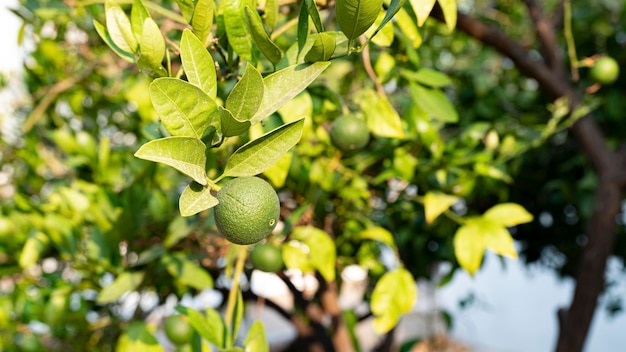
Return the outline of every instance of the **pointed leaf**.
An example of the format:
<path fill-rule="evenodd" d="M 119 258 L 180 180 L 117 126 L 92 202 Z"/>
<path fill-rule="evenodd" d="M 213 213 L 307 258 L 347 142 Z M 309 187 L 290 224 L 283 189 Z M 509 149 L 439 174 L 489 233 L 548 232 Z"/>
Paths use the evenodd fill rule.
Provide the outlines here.
<path fill-rule="evenodd" d="M 245 352 L 268 352 L 270 351 L 268 342 L 266 337 L 265 332 L 263 325 L 261 321 L 255 321 L 250 328 L 246 337 L 244 341 Z"/>
<path fill-rule="evenodd" d="M 242 121 L 249 121 L 258 110 L 263 98 L 264 92 L 264 84 L 262 75 L 259 72 L 253 65 L 248 64 L 241 78 L 237 83 L 227 98 L 225 105 L 226 109 L 231 112 L 235 120 Z"/>
<path fill-rule="evenodd" d="M 319 11 L 315 2 L 315 0 L 304 0 L 304 4 L 306 5 L 308 14 L 310 17 L 315 26 L 318 33 L 320 33 L 324 32 L 324 27 L 319 14 Z"/>
<path fill-rule="evenodd" d="M 195 5 L 195 8 L 191 22 L 193 30 L 193 34 L 198 38 L 203 47 L 207 41 L 213 24 L 214 15 L 215 11 L 215 4 L 214 0 L 198 0 Z"/>
<path fill-rule="evenodd" d="M 432 69 L 426 68 L 420 68 L 417 72 L 409 70 L 401 70 L 400 75 L 408 80 L 412 81 L 435 88 L 441 88 L 447 86 L 451 84 L 451 79 L 446 75 L 438 71 Z"/>
<path fill-rule="evenodd" d="M 198 87 L 207 94 L 210 98 L 215 99 L 217 95 L 217 83 L 215 65 L 212 57 L 198 38 L 190 31 L 186 29 L 183 33 L 181 41 L 181 61 L 188 81 L 192 84 Z"/>
<path fill-rule="evenodd" d="M 485 244 L 486 248 L 502 256 L 505 256 L 513 259 L 517 259 L 518 255 L 514 245 L 514 240 L 506 228 L 489 220 L 485 219 L 484 223 L 481 225 L 483 229 L 485 238 Z"/>
<path fill-rule="evenodd" d="M 245 6 L 245 18 L 252 38 L 263 55 L 271 62 L 275 65 L 279 62 L 282 56 L 282 52 L 275 43 L 271 40 L 264 27 L 260 16 L 256 10 L 252 10 L 249 6 Z"/>
<path fill-rule="evenodd" d="M 246 24 L 244 9 L 246 5 L 254 8 L 253 2 L 249 0 L 231 0 L 223 2 L 223 12 L 224 23 L 229 44 L 240 57 L 249 61 L 252 61 L 252 39 Z"/>
<path fill-rule="evenodd" d="M 458 114 L 454 107 L 447 97 L 443 93 L 441 90 L 427 88 L 417 84 L 411 83 L 410 84 L 411 91 L 415 101 L 419 106 L 423 110 L 427 113 L 431 119 L 443 123 L 454 123 L 458 122 Z"/>
<path fill-rule="evenodd" d="M 205 155 L 206 147 L 200 140 L 188 137 L 168 137 L 160 139 L 153 140 L 141 146 L 135 154 L 136 157 L 143 159 L 161 163 L 173 167 L 203 185 L 207 184 L 205 171 L 206 157 Z"/>
<path fill-rule="evenodd" d="M 399 28 L 409 41 L 412 48 L 415 49 L 421 46 L 423 40 L 422 36 L 417 27 L 413 18 L 409 15 L 407 11 L 403 7 L 396 15 L 394 21 L 398 28 Z"/>
<path fill-rule="evenodd" d="M 393 236 L 393 234 L 384 228 L 380 227 L 371 227 L 361 232 L 359 237 L 364 240 L 366 239 L 375 241 L 383 243 L 394 249 L 396 248 L 395 242 Z"/>
<path fill-rule="evenodd" d="M 93 22 L 96 31 L 104 42 L 119 56 L 126 61 L 131 63 L 135 63 L 135 56 L 129 51 L 123 49 L 116 45 L 111 36 L 108 30 L 100 23 L 96 19 Z"/>
<path fill-rule="evenodd" d="M 206 340 L 220 348 L 224 348 L 224 338 L 225 326 L 221 316 L 218 312 L 210 308 L 206 308 L 206 317 L 201 313 L 191 308 L 182 306 L 177 306 L 175 309 L 181 314 L 187 317 L 189 322 L 197 333 Z"/>
<path fill-rule="evenodd" d="M 483 229 L 477 221 L 468 221 L 465 225 L 461 226 L 457 231 L 454 237 L 454 249 L 457 260 L 460 266 L 464 269 L 472 276 L 480 267 L 486 246 L 485 237 L 482 232 Z"/>
<path fill-rule="evenodd" d="M 446 25 L 449 31 L 453 31 L 456 26 L 457 18 L 457 0 L 437 0 L 442 10 L 444 17 Z"/>
<path fill-rule="evenodd" d="M 187 286 L 195 288 L 199 290 L 205 289 L 213 287 L 213 280 L 206 270 L 186 258 L 184 254 L 178 253 L 174 254 L 166 255 L 162 258 L 162 262 L 168 272 L 179 282 Z"/>
<path fill-rule="evenodd" d="M 220 106 L 219 109 L 221 124 L 222 133 L 224 137 L 228 137 L 241 135 L 249 129 L 252 124 L 248 121 L 239 121 L 234 118 L 231 112 L 225 109 Z"/>
<path fill-rule="evenodd" d="M 298 56 L 303 49 L 307 41 L 309 34 L 309 18 L 308 9 L 305 3 L 303 1 L 300 6 L 297 31 Z"/>
<path fill-rule="evenodd" d="M 115 44 L 123 50 L 128 52 L 137 53 L 138 42 L 133 33 L 130 21 L 120 6 L 110 2 L 106 2 L 106 27 L 111 36 L 111 37 Z"/>
<path fill-rule="evenodd" d="M 444 212 L 451 206 L 461 199 L 455 196 L 448 195 L 440 192 L 427 192 L 424 198 L 424 202 L 426 222 L 430 224 L 440 215 Z"/>
<path fill-rule="evenodd" d="M 245 144 L 237 150 L 233 154 L 228 161 L 224 173 L 222 177 L 241 177 L 258 175 L 268 168 L 285 154 L 298 142 L 301 137 L 304 120 L 302 119 L 295 122 L 283 125 L 267 133 L 261 137 Z"/>
<path fill-rule="evenodd" d="M 317 62 L 309 65 L 304 64 L 291 66 L 276 72 L 264 78 L 264 84 L 265 88 L 262 103 L 251 122 L 255 123 L 267 117 L 276 111 L 288 101 L 297 95 L 311 84 L 330 64 L 330 62 Z"/>
<path fill-rule="evenodd" d="M 160 78 L 153 81 L 150 86 L 150 93 L 153 105 L 159 114 L 163 124 L 170 133 L 175 136 L 193 137 L 198 139 L 202 138 L 205 131 L 210 125 L 215 125 L 219 122 L 209 117 L 219 118 L 219 116 L 213 113 L 217 110 L 217 104 L 206 94 L 199 88 L 187 82 L 174 78 Z"/>
<path fill-rule="evenodd" d="M 363 90 L 357 99 L 358 103 L 365 115 L 368 127 L 373 134 L 383 137 L 394 138 L 405 138 L 400 117 L 387 98 L 382 96 L 370 89 L 367 90 Z"/>
<path fill-rule="evenodd" d="M 279 11 L 279 5 L 278 0 L 266 0 L 265 3 L 264 14 L 265 22 L 267 23 L 270 33 L 275 29 L 276 23 Z"/>
<path fill-rule="evenodd" d="M 100 292 L 97 299 L 97 304 L 104 304 L 113 302 L 119 299 L 125 293 L 136 290 L 140 285 L 143 280 L 145 273 L 141 271 L 135 272 L 124 272 L 119 275 L 112 284 L 103 288 Z"/>
<path fill-rule="evenodd" d="M 277 188 L 283 187 L 288 175 L 291 164 L 293 157 L 293 152 L 289 152 L 284 155 L 275 163 L 263 172 L 263 175 L 268 178 L 271 183 Z"/>
<path fill-rule="evenodd" d="M 386 273 L 377 283 L 372 293 L 371 302 L 371 312 L 375 315 L 374 328 L 376 332 L 382 334 L 391 330 L 397 323 L 402 314 L 408 313 L 412 308 L 417 298 L 417 286 L 410 272 L 402 268 L 393 271 Z"/>
<path fill-rule="evenodd" d="M 327 282 L 331 282 L 335 280 L 336 254 L 336 247 L 331 237 L 325 232 L 312 226 L 303 226 L 294 228 L 292 235 L 293 239 L 305 243 L 309 249 L 308 256 L 310 264 L 318 271 Z"/>
<path fill-rule="evenodd" d="M 406 1 L 407 0 L 391 0 L 391 1 L 387 10 L 384 17 L 371 37 L 375 37 L 377 33 L 383 29 L 400 10 Z"/>
<path fill-rule="evenodd" d="M 131 11 L 131 27 L 133 32 L 135 36 L 138 40 L 142 37 L 143 29 L 144 24 L 146 19 L 151 18 L 148 11 L 142 0 L 134 0 Z"/>
<path fill-rule="evenodd" d="M 365 36 L 369 37 L 372 42 L 379 46 L 385 47 L 389 47 L 393 43 L 394 37 L 394 27 L 392 23 L 388 22 L 384 25 L 379 28 L 380 24 L 382 24 L 385 17 L 385 13 L 381 11 L 378 16 L 372 27 L 365 32 Z"/>
<path fill-rule="evenodd" d="M 162 62 L 165 52 L 165 41 L 158 26 L 151 18 L 147 18 L 144 23 L 141 38 L 141 44 L 140 48 L 141 58 L 145 60 L 148 64 L 156 69 L 161 68 L 162 70 Z"/>
<path fill-rule="evenodd" d="M 435 4 L 436 0 L 410 0 L 410 3 L 417 18 L 417 23 L 419 27 L 422 27 L 426 20 L 429 16 Z"/>
<path fill-rule="evenodd" d="M 218 204 L 217 198 L 212 195 L 210 189 L 195 182 L 192 182 L 184 189 L 179 199 L 179 207 L 181 216 L 186 217 L 191 216 L 208 209 L 212 208 Z"/>
<path fill-rule="evenodd" d="M 313 272 L 315 269 L 312 264 L 307 254 L 311 251 L 302 242 L 298 241 L 290 241 L 282 246 L 282 257 L 285 264 L 286 268 L 293 269 L 297 269 L 305 273 Z"/>
<path fill-rule="evenodd" d="M 336 19 L 342 31 L 350 41 L 358 37 L 366 31 L 373 24 L 382 8 L 383 0 L 337 0 L 335 5 Z"/>
<path fill-rule="evenodd" d="M 181 13 L 187 22 L 187 23 L 191 23 L 192 17 L 194 10 L 194 0 L 176 0 L 176 2 L 181 12 Z"/>
<path fill-rule="evenodd" d="M 509 227 L 533 221 L 533 215 L 528 212 L 525 208 L 518 204 L 512 203 L 502 203 L 504 204 L 499 204 L 491 208 L 484 213 L 483 217 L 503 226 Z"/>

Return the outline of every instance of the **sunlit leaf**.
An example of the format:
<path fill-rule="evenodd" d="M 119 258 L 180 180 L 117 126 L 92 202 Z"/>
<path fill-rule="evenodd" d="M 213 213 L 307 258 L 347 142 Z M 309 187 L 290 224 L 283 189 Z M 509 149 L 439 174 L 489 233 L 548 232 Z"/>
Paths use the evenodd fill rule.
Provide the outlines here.
<path fill-rule="evenodd" d="M 385 229 L 381 227 L 372 227 L 362 231 L 359 236 L 362 239 L 367 239 L 377 241 L 385 244 L 391 247 L 391 248 L 395 248 L 395 242 L 392 233 Z"/>
<path fill-rule="evenodd" d="M 403 268 L 400 268 L 393 271 L 386 273 L 377 283 L 372 293 L 371 302 L 371 311 L 375 315 L 374 328 L 377 333 L 383 334 L 389 331 L 396 326 L 401 315 L 409 312 L 412 308 L 417 298 L 417 286 L 410 272 Z"/>
<path fill-rule="evenodd" d="M 163 352 L 164 350 L 158 341 L 150 331 L 147 325 L 142 321 L 132 321 L 130 324 L 117 340 L 117 344 L 115 350 L 117 352 L 134 352 L 138 351 L 153 352 Z"/>
<path fill-rule="evenodd" d="M 161 139 L 153 140 L 141 146 L 135 154 L 136 157 L 143 159 L 161 163 L 172 167 L 192 178 L 201 185 L 207 185 L 205 169 L 206 161 L 206 146 L 199 140 L 195 138 L 185 137 L 167 137 Z"/>
<path fill-rule="evenodd" d="M 97 303 L 102 304 L 114 302 L 120 298 L 124 294 L 136 290 L 143 281 L 145 274 L 142 270 L 135 272 L 123 272 L 116 278 L 112 284 L 103 288 L 100 292 L 97 299 Z"/>
<path fill-rule="evenodd" d="M 177 306 L 175 309 L 181 314 L 187 317 L 189 322 L 197 333 L 206 340 L 219 348 L 224 348 L 224 333 L 226 329 L 222 318 L 218 312 L 211 308 L 206 308 L 206 316 L 199 312 L 191 308 L 182 306 Z"/>
<path fill-rule="evenodd" d="M 195 5 L 195 8 L 191 22 L 193 30 L 193 34 L 198 38 L 200 43 L 204 46 L 210 34 L 213 23 L 214 14 L 215 10 L 215 0 L 198 0 Z"/>
<path fill-rule="evenodd" d="M 192 182 L 184 189 L 179 199 L 179 207 L 181 216 L 186 217 L 191 216 L 215 206 L 219 203 L 216 197 L 211 194 L 210 188 L 201 185 L 195 182 Z"/>
<path fill-rule="evenodd" d="M 262 322 L 257 320 L 252 324 L 244 341 L 244 352 L 269 352 L 269 345 L 265 333 L 264 327 Z"/>
<path fill-rule="evenodd" d="M 409 0 L 415 14 L 417 18 L 417 23 L 419 27 L 423 26 L 426 20 L 429 16 L 437 0 Z"/>
<path fill-rule="evenodd" d="M 441 7 L 444 17 L 446 25 L 449 31 L 453 31 L 456 26 L 457 18 L 457 0 L 437 0 L 437 1 Z"/>
<path fill-rule="evenodd" d="M 440 192 L 427 192 L 424 198 L 425 215 L 427 223 L 431 223 L 440 215 L 444 212 L 451 206 L 460 200 L 460 198 L 455 196 L 448 195 Z"/>
<path fill-rule="evenodd" d="M 525 208 L 518 204 L 512 203 L 501 203 L 489 209 L 484 213 L 483 217 L 488 219 L 498 224 L 508 227 L 530 222 L 533 220 L 533 215 L 528 212 Z"/>
<path fill-rule="evenodd" d="M 387 98 L 370 89 L 362 91 L 358 98 L 358 103 L 366 117 L 367 124 L 372 134 L 383 137 L 394 138 L 404 138 L 405 134 L 403 130 L 400 117 Z"/>
<path fill-rule="evenodd" d="M 319 272 L 326 281 L 330 282 L 335 280 L 335 268 L 336 250 L 335 245 L 331 237 L 325 232 L 312 226 L 302 226 L 294 229 L 292 235 L 293 239 L 297 240 L 307 245 L 309 249 L 308 256 L 310 262 L 313 267 L 319 271 Z"/>
<path fill-rule="evenodd" d="M 182 35 L 181 44 L 181 59 L 184 70 L 188 80 L 192 84 L 198 87 L 207 94 L 210 98 L 215 99 L 217 92 L 217 85 L 215 65 L 212 57 L 203 45 L 201 41 L 188 30 L 184 30 Z"/>
<path fill-rule="evenodd" d="M 206 270 L 191 261 L 183 254 L 177 253 L 179 254 L 169 254 L 162 257 L 162 262 L 168 272 L 181 284 L 201 290 L 213 287 L 213 280 Z"/>
<path fill-rule="evenodd" d="M 240 121 L 249 121 L 259 109 L 264 95 L 264 85 L 263 78 L 258 70 L 252 64 L 248 64 L 241 78 L 234 87 L 227 98 L 225 105 L 226 109 L 229 110 L 235 120 Z"/>

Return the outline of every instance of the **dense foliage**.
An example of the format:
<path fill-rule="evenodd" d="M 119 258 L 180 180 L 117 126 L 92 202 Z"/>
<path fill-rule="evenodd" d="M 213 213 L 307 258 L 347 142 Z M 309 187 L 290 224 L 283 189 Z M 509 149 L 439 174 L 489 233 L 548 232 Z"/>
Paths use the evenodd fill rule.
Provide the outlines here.
<path fill-rule="evenodd" d="M 254 352 L 266 350 L 263 326 L 255 324 L 237 340 L 244 298 L 252 295 L 231 284 L 253 269 L 244 265 L 249 247 L 231 244 L 219 235 L 212 210 L 218 203 L 216 193 L 228 180 L 258 175 L 269 181 L 281 199 L 280 224 L 264 242 L 280 247 L 285 268 L 313 274 L 323 284 L 312 299 L 294 290 L 301 305 L 318 306 L 333 320 L 331 328 L 302 308 L 284 314 L 322 328 L 312 340 L 301 336 L 299 349 L 340 332 L 355 314 L 338 311 L 324 297 L 337 295 L 341 271 L 353 263 L 367 269 L 371 283 L 366 294 L 378 333 L 388 333 L 416 301 L 415 278 L 430 278 L 438 262 L 453 264 L 442 285 L 459 269 L 474 274 L 480 267 L 485 249 L 514 259 L 518 257 L 510 232 L 523 244 L 520 254 L 530 262 L 541 260 L 573 276 L 598 179 L 567 129 L 591 109 L 615 146 L 624 134 L 621 114 L 625 107 L 623 74 L 613 85 L 595 86 L 588 69 L 602 52 L 626 63 L 624 7 L 620 2 L 576 4 L 572 15 L 562 20 L 574 26 L 559 39 L 563 48 L 572 50 L 571 36 L 582 60 L 570 63 L 581 76 L 574 84 L 587 98 L 572 112 L 567 97 L 551 101 L 533 79 L 524 77 L 510 60 L 455 30 L 457 1 L 439 0 L 435 11 L 441 11 L 443 22 L 429 16 L 432 7 L 417 1 L 223 1 L 203 0 L 151 1 L 25 1 L 13 12 L 25 21 L 20 40 L 32 47 L 24 63 L 24 82 L 31 100 L 16 107 L 15 116 L 2 116 L 1 160 L 0 217 L 0 349 L 10 351 L 34 350 L 57 351 L 82 350 L 104 351 L 163 350 L 154 336 L 167 298 L 214 288 L 224 293 L 225 314 L 208 308 L 203 315 L 187 306 L 176 308 L 196 330 L 194 349 L 201 338 L 225 350 L 242 344 Z M 523 4 L 515 1 L 460 3 L 461 9 L 499 28 L 520 43 L 539 49 Z M 332 122 L 348 115 L 364 120 L 370 135 L 356 150 L 332 140 Z M 560 13 L 558 3 L 549 0 L 545 9 Z"/>

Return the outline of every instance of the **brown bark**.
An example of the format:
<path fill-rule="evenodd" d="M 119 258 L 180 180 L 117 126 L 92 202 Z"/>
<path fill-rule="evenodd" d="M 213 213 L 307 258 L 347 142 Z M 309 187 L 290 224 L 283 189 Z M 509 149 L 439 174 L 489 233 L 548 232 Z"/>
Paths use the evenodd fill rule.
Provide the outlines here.
<path fill-rule="evenodd" d="M 590 113 L 576 122 L 572 127 L 572 131 L 598 176 L 600 182 L 595 194 L 592 214 L 587 225 L 587 233 L 588 241 L 583 250 L 574 295 L 570 307 L 559 315 L 561 324 L 556 352 L 577 352 L 583 349 L 599 296 L 603 290 L 606 262 L 614 248 L 616 237 L 616 227 L 615 218 L 619 211 L 626 181 L 626 169 L 622 153 L 609 150 L 604 134 Z M 511 59 L 522 73 L 537 80 L 541 89 L 553 99 L 569 95 L 574 109 L 579 101 L 569 80 L 564 77 L 562 65 L 554 61 L 557 51 L 554 28 L 547 26 L 545 17 L 535 0 L 524 0 L 528 8 L 543 47 L 544 62 L 532 58 L 528 49 L 518 44 L 499 29 L 470 16 L 458 13 L 457 28 Z M 440 8 L 436 6 L 431 15 L 443 22 L 443 16 Z"/>

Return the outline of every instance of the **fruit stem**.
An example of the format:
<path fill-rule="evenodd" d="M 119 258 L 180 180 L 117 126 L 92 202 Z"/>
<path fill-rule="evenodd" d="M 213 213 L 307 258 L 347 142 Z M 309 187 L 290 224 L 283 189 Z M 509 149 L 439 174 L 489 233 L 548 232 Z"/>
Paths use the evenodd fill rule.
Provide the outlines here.
<path fill-rule="evenodd" d="M 229 348 L 233 347 L 236 331 L 233 331 L 234 325 L 233 327 L 235 308 L 237 301 L 237 294 L 239 290 L 239 283 L 246 259 L 248 251 L 248 245 L 240 245 L 238 249 L 238 253 L 232 285 L 230 289 L 225 317 L 226 326 L 228 330 L 226 347 Z"/>

